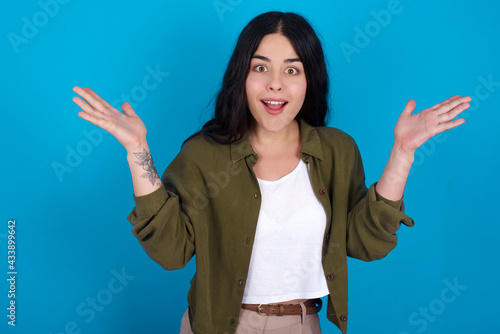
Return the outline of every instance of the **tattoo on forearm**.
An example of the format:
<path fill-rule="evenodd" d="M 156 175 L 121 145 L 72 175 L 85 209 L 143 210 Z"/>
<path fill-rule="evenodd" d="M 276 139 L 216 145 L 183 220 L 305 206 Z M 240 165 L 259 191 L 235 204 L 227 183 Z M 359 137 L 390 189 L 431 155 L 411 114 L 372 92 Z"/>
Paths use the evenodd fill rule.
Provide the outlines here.
<path fill-rule="evenodd" d="M 141 166 L 142 166 L 146 173 L 142 174 L 141 177 L 149 179 L 149 180 L 153 186 L 154 185 L 156 181 L 159 181 L 158 173 L 157 172 L 153 162 L 152 157 L 150 152 L 143 148 L 143 152 L 135 153 L 134 154 L 137 159 L 136 163 Z"/>

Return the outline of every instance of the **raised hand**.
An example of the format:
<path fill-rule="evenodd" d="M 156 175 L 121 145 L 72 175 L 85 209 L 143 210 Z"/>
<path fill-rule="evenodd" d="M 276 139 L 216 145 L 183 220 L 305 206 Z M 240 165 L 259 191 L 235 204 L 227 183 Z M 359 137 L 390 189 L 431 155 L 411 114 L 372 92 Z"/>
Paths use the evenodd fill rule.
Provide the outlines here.
<path fill-rule="evenodd" d="M 141 147 L 146 141 L 146 135 L 147 131 L 144 124 L 131 107 L 129 103 L 123 103 L 121 107 L 123 111 L 123 113 L 114 108 L 97 94 L 89 88 L 82 88 L 75 86 L 72 90 L 82 97 L 74 97 L 73 100 L 83 111 L 79 112 L 78 116 L 105 130 L 115 137 L 125 148 L 127 152 L 140 151 Z"/>
<path fill-rule="evenodd" d="M 411 154 L 426 141 L 437 134 L 458 126 L 464 123 L 465 119 L 460 119 L 452 120 L 466 109 L 470 107 L 471 98 L 467 96 L 463 97 L 456 95 L 442 102 L 411 116 L 416 106 L 416 102 L 410 99 L 407 104 L 404 110 L 401 114 L 397 122 L 394 130 L 395 140 L 395 144 L 405 153 Z"/>
<path fill-rule="evenodd" d="M 127 151 L 127 158 L 131 172 L 135 196 L 143 196 L 151 193 L 160 187 L 161 183 L 150 153 L 146 140 L 146 135 L 147 131 L 144 124 L 131 107 L 129 103 L 123 103 L 121 107 L 124 113 L 122 113 L 113 107 L 93 91 L 88 88 L 82 88 L 75 86 L 72 90 L 82 97 L 74 97 L 73 100 L 83 111 L 79 112 L 78 116 L 100 127 L 108 132 L 112 135 L 124 146 Z"/>
<path fill-rule="evenodd" d="M 429 139 L 437 134 L 460 125 L 464 123 L 464 119 L 460 119 L 454 120 L 454 118 L 469 107 L 470 97 L 463 97 L 456 95 L 430 108 L 423 110 L 417 114 L 411 115 L 416 106 L 415 100 L 409 100 L 405 108 L 401 114 L 397 122 L 394 130 L 395 140 L 388 162 L 376 186 L 376 190 L 378 194 L 388 199 L 395 201 L 402 199 L 404 190 L 411 166 L 414 160 L 414 151 Z"/>

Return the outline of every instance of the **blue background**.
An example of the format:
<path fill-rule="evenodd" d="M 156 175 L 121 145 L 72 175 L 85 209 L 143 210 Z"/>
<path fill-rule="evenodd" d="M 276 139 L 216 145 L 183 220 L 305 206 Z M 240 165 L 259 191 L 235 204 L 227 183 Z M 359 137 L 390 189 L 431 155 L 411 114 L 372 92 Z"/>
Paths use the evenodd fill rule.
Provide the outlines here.
<path fill-rule="evenodd" d="M 273 1 L 250 0 L 162 1 L 43 1 L 1 2 L 0 39 L 0 76 L 2 161 L 0 241 L 2 278 L 0 285 L 0 333 L 177 333 L 182 315 L 187 306 L 186 295 L 194 269 L 194 260 L 183 270 L 168 272 L 149 259 L 131 233 L 127 216 L 133 207 L 132 186 L 124 148 L 111 136 L 77 116 L 79 109 L 72 101 L 72 86 L 90 87 L 115 106 L 123 98 L 132 103 L 148 129 L 148 141 L 160 175 L 179 150 L 182 141 L 211 117 L 210 101 L 220 86 L 222 76 L 241 29 L 256 15 L 269 10 L 295 11 L 308 18 L 321 36 L 328 61 L 332 85 L 331 102 L 333 112 L 330 123 L 355 137 L 363 156 L 368 185 L 376 181 L 384 169 L 393 141 L 393 128 L 408 99 L 416 99 L 418 112 L 458 93 L 474 98 L 463 125 L 431 140 L 419 149 L 405 192 L 406 212 L 417 222 L 414 228 L 401 227 L 398 247 L 383 260 L 370 263 L 349 259 L 349 333 L 498 333 L 498 281 L 497 252 L 499 225 L 496 194 L 498 189 L 499 151 L 498 134 L 500 92 L 499 1 L 445 1 L 401 0 L 395 13 L 383 16 L 394 1 Z M 7 325 L 7 221 L 13 217 L 17 222 L 16 328 Z M 335 326 L 328 322 L 321 311 L 323 333 L 339 333 Z M 147 76 L 150 70 L 162 72 L 156 81 Z M 97 297 L 97 312 L 87 304 Z M 357 49 L 353 54 L 344 53 L 345 48 Z M 113 277 L 126 274 L 123 283 Z M 448 285 L 460 285 L 458 290 L 449 290 Z"/>

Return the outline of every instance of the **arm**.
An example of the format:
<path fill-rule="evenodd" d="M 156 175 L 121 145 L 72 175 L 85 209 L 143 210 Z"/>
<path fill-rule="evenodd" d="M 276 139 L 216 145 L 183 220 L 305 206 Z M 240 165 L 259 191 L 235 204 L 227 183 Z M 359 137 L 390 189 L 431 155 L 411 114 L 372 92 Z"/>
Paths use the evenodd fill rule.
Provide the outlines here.
<path fill-rule="evenodd" d="M 411 218 L 404 214 L 404 204 L 402 200 L 404 189 L 416 149 L 434 135 L 462 124 L 465 120 L 461 119 L 452 121 L 458 114 L 469 107 L 470 97 L 455 96 L 415 115 L 410 115 L 415 107 L 415 102 L 410 100 L 397 122 L 395 129 L 395 141 L 388 162 L 380 179 L 367 190 L 365 186 L 365 178 L 362 161 L 357 147 L 354 143 L 354 160 L 350 174 L 349 207 L 347 230 L 347 252 L 349 256 L 368 261 L 379 259 L 386 255 L 397 245 L 397 237 L 396 232 L 401 224 L 413 227 L 414 223 Z"/>
<path fill-rule="evenodd" d="M 195 217 L 200 214 L 192 199 L 192 191 L 199 191 L 203 184 L 196 169 L 196 164 L 191 160 L 192 155 L 188 142 L 170 164 L 163 175 L 160 187 L 152 193 L 142 196 L 134 196 L 136 206 L 129 215 L 128 219 L 133 226 L 132 232 L 149 256 L 164 268 L 168 270 L 178 269 L 184 267 L 195 253 L 195 238 L 194 227 L 191 217 Z"/>
<path fill-rule="evenodd" d="M 125 103 L 121 106 L 124 113 L 121 113 L 110 105 L 98 95 L 89 88 L 83 89 L 77 86 L 72 89 L 83 98 L 74 97 L 73 100 L 82 110 L 78 116 L 105 130 L 115 137 L 124 147 L 127 152 L 127 159 L 131 172 L 135 196 L 140 196 L 152 193 L 160 187 L 161 183 L 152 159 L 146 139 L 147 130 L 144 124 L 131 107 L 129 103 Z"/>
<path fill-rule="evenodd" d="M 365 175 L 362 160 L 357 145 L 353 142 L 353 160 L 348 179 L 349 179 L 347 234 L 347 255 L 359 259 L 366 261 L 373 261 L 384 257 L 397 245 L 397 237 L 396 232 L 402 223 L 408 226 L 414 226 L 413 220 L 404 213 L 404 204 L 402 200 L 392 201 L 379 195 L 375 189 L 378 188 L 378 184 L 374 183 L 367 189 L 365 185 Z"/>
<path fill-rule="evenodd" d="M 175 269 L 183 267 L 194 254 L 194 228 L 186 212 L 181 207 L 181 198 L 187 199 L 185 188 L 189 189 L 192 182 L 198 181 L 193 172 L 187 158 L 188 154 L 180 154 L 169 167 L 170 171 L 162 184 L 155 167 L 152 158 L 146 139 L 146 126 L 127 102 L 122 105 L 123 114 L 118 111 L 89 88 L 74 87 L 74 91 L 82 97 L 74 97 L 73 101 L 82 109 L 78 116 L 100 127 L 110 133 L 125 147 L 132 178 L 136 206 L 127 218 L 133 224 L 132 231 L 150 257 L 166 269 Z"/>
<path fill-rule="evenodd" d="M 456 95 L 430 108 L 424 110 L 414 115 L 411 114 L 415 108 L 416 104 L 414 100 L 410 100 L 399 118 L 394 130 L 395 140 L 388 162 L 376 187 L 378 194 L 390 200 L 396 201 L 402 199 L 404 190 L 410 169 L 414 159 L 414 152 L 426 141 L 435 135 L 465 123 L 464 119 L 452 120 L 458 115 L 469 107 L 470 97 L 462 97 Z"/>

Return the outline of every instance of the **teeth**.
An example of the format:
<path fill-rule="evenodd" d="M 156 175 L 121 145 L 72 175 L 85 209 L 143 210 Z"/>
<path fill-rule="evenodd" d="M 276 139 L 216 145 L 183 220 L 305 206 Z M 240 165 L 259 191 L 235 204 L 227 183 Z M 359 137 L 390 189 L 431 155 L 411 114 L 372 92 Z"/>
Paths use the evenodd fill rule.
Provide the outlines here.
<path fill-rule="evenodd" d="M 278 105 L 285 104 L 285 102 L 273 101 L 265 101 L 263 102 L 267 104 Z"/>

